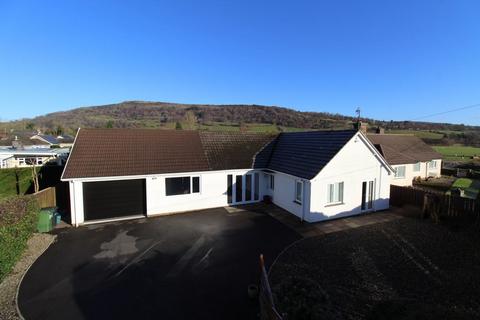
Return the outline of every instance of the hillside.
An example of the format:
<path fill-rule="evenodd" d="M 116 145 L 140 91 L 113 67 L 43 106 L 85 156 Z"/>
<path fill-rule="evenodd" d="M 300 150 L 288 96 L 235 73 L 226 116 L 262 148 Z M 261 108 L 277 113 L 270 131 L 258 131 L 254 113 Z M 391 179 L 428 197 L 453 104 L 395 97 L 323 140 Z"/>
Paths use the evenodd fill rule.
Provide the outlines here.
<path fill-rule="evenodd" d="M 0 129 L 5 130 L 40 129 L 45 132 L 59 130 L 69 133 L 74 133 L 78 127 L 106 127 L 129 128 L 141 127 L 162 128 L 175 128 L 175 123 L 184 121 L 186 113 L 194 114 L 197 120 L 196 127 L 207 130 L 238 130 L 241 126 L 250 131 L 272 131 L 316 129 L 336 129 L 351 128 L 351 124 L 355 119 L 350 116 L 319 112 L 303 112 L 281 107 L 256 105 L 216 105 L 182 104 L 159 102 L 127 101 L 116 104 L 78 108 L 66 111 L 52 113 L 33 118 L 1 123 Z M 462 143 L 474 142 L 480 132 L 480 127 L 467 126 L 454 124 L 401 121 L 383 121 L 372 119 L 361 119 L 365 122 L 369 122 L 370 128 L 381 126 L 392 132 L 422 132 L 422 138 L 426 140 L 433 139 L 440 144 L 449 144 L 445 140 Z"/>

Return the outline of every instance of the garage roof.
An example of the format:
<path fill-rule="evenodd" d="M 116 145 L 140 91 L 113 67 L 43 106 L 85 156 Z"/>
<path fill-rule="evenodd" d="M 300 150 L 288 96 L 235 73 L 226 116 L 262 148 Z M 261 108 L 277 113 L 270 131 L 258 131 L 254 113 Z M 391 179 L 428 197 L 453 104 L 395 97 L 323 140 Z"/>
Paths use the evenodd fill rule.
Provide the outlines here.
<path fill-rule="evenodd" d="M 244 133 L 222 133 L 180 130 L 140 129 L 80 129 L 62 177 L 64 179 L 124 176 L 186 172 L 251 168 L 255 154 L 266 144 L 276 137 L 271 135 Z"/>
<path fill-rule="evenodd" d="M 434 159 L 442 159 L 441 155 L 435 151 L 418 137 L 411 135 L 387 134 L 371 134 L 366 136 L 375 146 L 387 161 L 390 165 L 407 164 L 430 161 Z"/>

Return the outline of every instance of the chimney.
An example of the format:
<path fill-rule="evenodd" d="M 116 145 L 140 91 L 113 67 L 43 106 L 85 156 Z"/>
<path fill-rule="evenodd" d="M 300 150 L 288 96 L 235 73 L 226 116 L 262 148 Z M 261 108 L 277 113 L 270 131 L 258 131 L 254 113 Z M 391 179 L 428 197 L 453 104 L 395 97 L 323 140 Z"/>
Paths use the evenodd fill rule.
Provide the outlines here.
<path fill-rule="evenodd" d="M 368 125 L 367 123 L 363 123 L 360 121 L 353 123 L 353 128 L 358 131 L 360 131 L 365 134 L 367 134 L 367 129 Z"/>
<path fill-rule="evenodd" d="M 381 127 L 377 127 L 376 132 L 376 134 L 385 134 L 385 129 Z"/>

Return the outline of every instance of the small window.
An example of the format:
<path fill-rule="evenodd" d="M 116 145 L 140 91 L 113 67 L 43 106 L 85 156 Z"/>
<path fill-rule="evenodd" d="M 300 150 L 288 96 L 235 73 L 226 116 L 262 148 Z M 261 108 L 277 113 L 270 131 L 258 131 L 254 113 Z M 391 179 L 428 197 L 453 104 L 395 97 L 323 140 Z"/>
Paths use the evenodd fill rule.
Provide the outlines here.
<path fill-rule="evenodd" d="M 192 193 L 199 193 L 200 191 L 200 177 L 192 177 Z"/>
<path fill-rule="evenodd" d="M 343 199 L 344 183 L 342 182 L 338 182 L 336 183 L 330 184 L 329 183 L 327 193 L 328 191 L 328 197 L 327 202 L 330 204 L 339 203 L 343 203 Z"/>
<path fill-rule="evenodd" d="M 25 158 L 18 158 L 18 161 L 20 165 L 24 165 L 25 163 Z"/>
<path fill-rule="evenodd" d="M 437 162 L 434 160 L 433 160 L 429 162 L 429 169 L 436 169 L 437 167 Z"/>
<path fill-rule="evenodd" d="M 166 194 L 168 196 L 186 194 L 190 194 L 190 177 L 178 177 L 174 178 L 165 178 Z"/>
<path fill-rule="evenodd" d="M 269 188 L 272 190 L 274 190 L 275 181 L 274 177 L 275 179 L 274 175 L 269 175 L 270 179 L 269 177 Z"/>
<path fill-rule="evenodd" d="M 295 188 L 295 202 L 299 203 L 300 205 L 302 202 L 303 189 L 303 185 L 302 181 L 296 181 Z"/>
<path fill-rule="evenodd" d="M 395 173 L 394 177 L 398 179 L 401 178 L 405 178 L 405 166 L 399 166 L 395 168 L 394 167 Z"/>
<path fill-rule="evenodd" d="M 415 172 L 419 172 L 421 169 L 421 164 L 419 161 L 417 164 L 416 162 L 413 166 L 413 171 Z"/>

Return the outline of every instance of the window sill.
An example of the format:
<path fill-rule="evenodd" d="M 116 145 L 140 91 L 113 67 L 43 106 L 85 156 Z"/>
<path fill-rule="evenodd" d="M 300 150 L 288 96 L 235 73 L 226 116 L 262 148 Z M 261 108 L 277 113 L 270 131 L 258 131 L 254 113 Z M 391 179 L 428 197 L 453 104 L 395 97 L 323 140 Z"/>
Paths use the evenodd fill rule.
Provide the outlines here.
<path fill-rule="evenodd" d="M 292 202 L 298 205 L 302 205 L 302 203 L 298 201 L 295 200 Z"/>
<path fill-rule="evenodd" d="M 394 180 L 398 180 L 405 179 L 405 177 L 394 177 Z"/>
<path fill-rule="evenodd" d="M 331 207 L 343 205 L 345 204 L 342 202 L 338 202 L 340 203 L 331 203 L 324 206 L 327 207 Z"/>

